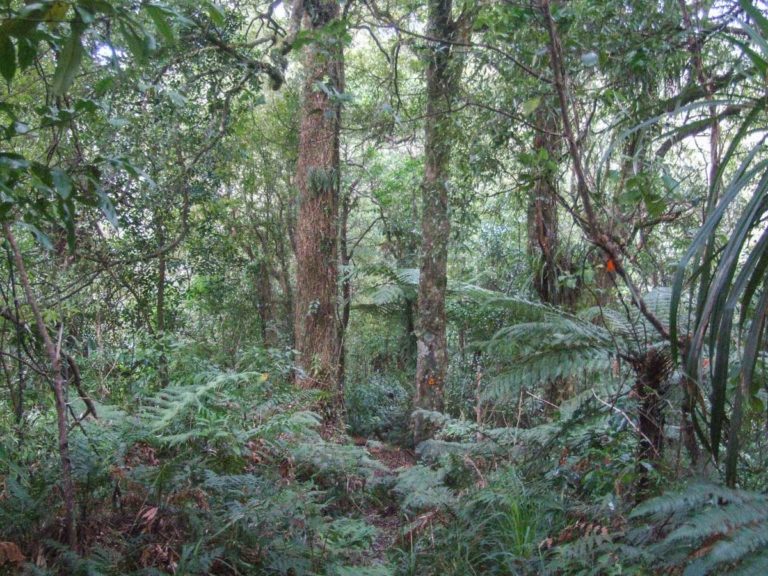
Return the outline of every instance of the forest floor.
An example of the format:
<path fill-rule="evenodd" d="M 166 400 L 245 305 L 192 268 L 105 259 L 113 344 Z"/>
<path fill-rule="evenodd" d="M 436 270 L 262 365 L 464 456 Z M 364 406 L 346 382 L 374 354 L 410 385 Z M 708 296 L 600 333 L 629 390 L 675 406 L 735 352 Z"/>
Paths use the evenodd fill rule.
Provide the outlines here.
<path fill-rule="evenodd" d="M 402 537 L 402 529 L 404 525 L 404 518 L 395 502 L 390 502 L 385 505 L 372 508 L 366 511 L 365 516 L 366 521 L 377 528 L 378 535 L 372 546 L 372 559 L 382 561 L 386 559 L 386 553 L 399 543 Z M 367 447 L 368 451 L 373 459 L 381 463 L 387 469 L 376 473 L 382 476 L 396 475 L 398 470 L 411 467 L 417 462 L 413 451 L 381 442 L 360 437 L 354 439 L 355 444 Z"/>

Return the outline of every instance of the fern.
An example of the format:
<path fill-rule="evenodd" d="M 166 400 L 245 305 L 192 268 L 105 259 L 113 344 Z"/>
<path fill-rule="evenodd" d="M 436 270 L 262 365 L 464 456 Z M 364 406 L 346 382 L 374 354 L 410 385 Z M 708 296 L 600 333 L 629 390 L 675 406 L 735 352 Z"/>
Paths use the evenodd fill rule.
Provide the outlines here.
<path fill-rule="evenodd" d="M 665 535 L 661 540 L 650 544 L 650 550 L 656 558 L 666 558 L 662 565 L 669 567 L 685 567 L 684 574 L 690 576 L 711 574 L 727 568 L 730 575 L 763 574 L 768 562 L 768 553 L 765 549 L 768 544 L 768 496 L 752 492 L 730 489 L 708 484 L 692 484 L 681 492 L 669 493 L 644 503 L 633 511 L 631 518 L 644 518 L 652 522 L 651 526 L 646 525 L 634 531 L 634 539 L 641 541 L 654 532 L 651 528 L 661 529 Z"/>
<path fill-rule="evenodd" d="M 237 384 L 247 381 L 252 377 L 262 378 L 260 374 L 238 373 L 236 374 L 217 374 L 207 381 L 201 383 L 165 388 L 149 399 L 145 400 L 145 405 L 140 412 L 141 419 L 151 434 L 158 434 L 191 412 L 203 406 L 203 401 L 216 390 L 228 383 Z"/>
<path fill-rule="evenodd" d="M 438 508 L 444 508 L 456 504 L 456 498 L 451 490 L 444 485 L 447 473 L 446 469 L 442 468 L 434 469 L 425 466 L 417 465 L 400 472 L 394 490 L 402 499 L 402 509 L 409 512 L 416 512 Z"/>
<path fill-rule="evenodd" d="M 378 473 L 386 472 L 387 468 L 379 462 L 371 458 L 365 449 L 357 446 L 330 443 L 318 438 L 312 442 L 303 442 L 298 444 L 290 450 L 295 465 L 322 485 L 345 486 L 350 478 L 359 478 L 372 479 Z"/>
<path fill-rule="evenodd" d="M 655 329 L 634 309 L 619 311 L 603 308 L 590 308 L 579 314 L 572 314 L 542 305 L 522 306 L 523 300 L 499 297 L 496 301 L 528 313 L 531 319 L 511 324 L 497 331 L 493 337 L 482 345 L 488 353 L 499 360 L 500 366 L 497 373 L 490 377 L 482 393 L 483 400 L 499 403 L 516 401 L 521 387 L 532 387 L 558 379 L 570 379 L 589 382 L 605 382 L 614 369 L 617 357 L 645 353 L 651 347 L 662 345 Z M 671 296 L 669 289 L 658 289 L 646 295 L 648 306 L 665 325 L 669 317 L 668 307 Z"/>

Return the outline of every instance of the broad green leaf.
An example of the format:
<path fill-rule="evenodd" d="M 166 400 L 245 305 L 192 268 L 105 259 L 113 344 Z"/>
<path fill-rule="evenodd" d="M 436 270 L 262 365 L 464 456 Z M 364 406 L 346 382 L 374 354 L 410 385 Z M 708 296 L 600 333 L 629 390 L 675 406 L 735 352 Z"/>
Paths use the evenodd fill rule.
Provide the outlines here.
<path fill-rule="evenodd" d="M 541 97 L 536 97 L 525 101 L 522 105 L 522 111 L 523 115 L 528 116 L 538 109 L 541 103 Z"/>
<path fill-rule="evenodd" d="M 754 6 L 750 0 L 740 0 L 739 3 L 742 8 L 755 22 L 758 26 L 763 36 L 768 38 L 768 19 Z"/>
<path fill-rule="evenodd" d="M 62 0 L 57 0 L 50 4 L 48 8 L 44 14 L 43 19 L 45 21 L 50 25 L 64 21 L 70 8 L 70 3 Z"/>
<path fill-rule="evenodd" d="M 34 63 L 35 58 L 37 55 L 37 41 L 27 37 L 21 37 L 17 43 L 18 65 L 20 70 L 25 70 Z"/>
<path fill-rule="evenodd" d="M 99 199 L 99 207 L 102 213 L 110 223 L 116 230 L 118 227 L 118 222 L 116 212 L 114 205 L 109 197 L 102 189 L 98 189 L 97 192 Z"/>
<path fill-rule="evenodd" d="M 129 25 L 121 23 L 119 28 L 130 52 L 138 62 L 143 62 L 145 55 L 145 46 L 144 39 Z"/>
<path fill-rule="evenodd" d="M 76 209 L 73 199 L 68 199 L 57 203 L 57 207 L 62 221 L 67 233 L 67 243 L 68 247 L 72 252 L 75 248 L 76 244 L 76 232 L 75 227 Z"/>
<path fill-rule="evenodd" d="M 178 107 L 184 107 L 187 103 L 187 99 L 179 92 L 175 90 L 167 90 L 166 93 L 168 97 L 174 105 Z"/>
<path fill-rule="evenodd" d="M 27 134 L 30 130 L 29 125 L 23 122 L 17 122 L 14 122 L 12 127 L 14 132 L 19 135 Z"/>
<path fill-rule="evenodd" d="M 15 153 L 0 153 L 0 169 L 9 169 L 13 170 L 26 169 L 30 168 L 30 162 L 20 155 Z"/>
<path fill-rule="evenodd" d="M 209 17 L 214 24 L 218 26 L 224 26 L 225 20 L 226 15 L 222 8 L 216 5 L 215 3 L 209 1 L 205 3 L 206 7 Z"/>
<path fill-rule="evenodd" d="M 74 106 L 76 111 L 79 112 L 91 113 L 96 112 L 99 108 L 98 104 L 93 100 L 85 98 L 83 99 L 79 99 L 76 101 Z"/>
<path fill-rule="evenodd" d="M 152 4 L 144 6 L 158 31 L 170 45 L 175 42 L 175 38 L 172 27 L 168 19 L 169 12 L 166 8 Z"/>
<path fill-rule="evenodd" d="M 760 49 L 764 57 L 768 57 L 768 42 L 756 31 L 750 26 L 744 23 L 741 23 L 741 27 L 745 30 L 753 41 Z"/>
<path fill-rule="evenodd" d="M 27 222 L 22 222 L 18 224 L 32 233 L 38 243 L 46 249 L 49 250 L 53 250 L 54 246 L 50 238 L 34 224 Z"/>
<path fill-rule="evenodd" d="M 19 10 L 18 14 L 20 18 L 25 20 L 35 18 L 39 19 L 46 7 L 46 3 L 42 2 L 31 2 L 26 4 Z"/>
<path fill-rule="evenodd" d="M 63 199 L 69 198 L 72 192 L 73 184 L 69 175 L 63 170 L 59 168 L 51 169 L 51 174 L 53 185 L 59 196 Z"/>
<path fill-rule="evenodd" d="M 95 16 L 94 12 L 87 8 L 83 6 L 77 6 L 76 9 L 77 13 L 81 19 L 85 24 L 91 24 L 95 20 Z"/>
<path fill-rule="evenodd" d="M 94 13 L 102 13 L 109 16 L 115 14 L 115 8 L 108 0 L 79 0 L 78 5 L 84 7 L 88 10 Z"/>
<path fill-rule="evenodd" d="M 72 84 L 80 67 L 84 50 L 81 43 L 82 25 L 77 25 L 73 24 L 71 33 L 59 55 L 57 66 L 54 75 L 52 83 L 52 88 L 54 95 L 60 96 L 64 94 Z"/>
<path fill-rule="evenodd" d="M 9 35 L 3 33 L 0 37 L 0 73 L 7 82 L 10 83 L 15 75 L 16 69 L 16 51 Z"/>
<path fill-rule="evenodd" d="M 95 84 L 94 88 L 94 92 L 96 96 L 102 96 L 114 86 L 115 80 L 114 76 L 109 76 L 100 80 Z"/>

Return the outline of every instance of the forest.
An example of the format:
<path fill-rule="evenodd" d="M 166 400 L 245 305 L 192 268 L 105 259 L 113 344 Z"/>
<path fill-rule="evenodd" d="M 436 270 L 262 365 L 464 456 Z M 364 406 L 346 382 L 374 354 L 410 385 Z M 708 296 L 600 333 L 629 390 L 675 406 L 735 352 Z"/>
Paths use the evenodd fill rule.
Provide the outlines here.
<path fill-rule="evenodd" d="M 768 2 L 758 0 L 1 0 L 0 18 L 0 575 L 223 575 L 346 576 L 768 574 Z"/>

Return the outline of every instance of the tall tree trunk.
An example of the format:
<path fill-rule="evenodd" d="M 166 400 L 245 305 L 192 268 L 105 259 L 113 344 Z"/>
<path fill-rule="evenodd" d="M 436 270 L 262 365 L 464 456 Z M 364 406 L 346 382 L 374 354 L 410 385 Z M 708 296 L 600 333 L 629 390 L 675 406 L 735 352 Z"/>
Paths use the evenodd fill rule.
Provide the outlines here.
<path fill-rule="evenodd" d="M 168 359 L 165 353 L 165 343 L 164 339 L 165 323 L 165 296 L 167 267 L 165 250 L 163 249 L 165 245 L 165 232 L 159 213 L 156 217 L 156 226 L 157 244 L 160 251 L 157 264 L 156 299 L 156 307 L 155 311 L 156 321 L 156 326 L 155 335 L 161 348 L 161 353 L 158 359 L 158 375 L 161 387 L 166 388 L 169 383 Z"/>
<path fill-rule="evenodd" d="M 456 39 L 458 27 L 452 18 L 452 0 L 430 0 L 428 6 L 428 21 L 427 36 L 433 38 L 426 73 L 427 95 L 424 155 L 424 177 L 422 185 L 422 235 L 418 303 L 416 389 L 415 407 L 427 410 L 442 411 L 444 388 L 448 363 L 446 344 L 446 317 L 445 308 L 447 256 L 450 231 L 448 182 L 450 156 L 453 142 L 451 108 L 458 89 L 462 67 L 461 59 L 456 57 L 456 47 L 450 42 Z M 417 443 L 429 436 L 424 419 L 417 417 L 414 422 L 414 439 Z"/>
<path fill-rule="evenodd" d="M 557 115 L 550 106 L 542 103 L 537 110 L 535 118 L 536 132 L 533 145 L 537 160 L 537 171 L 533 187 L 530 194 L 528 208 L 528 231 L 529 251 L 536 261 L 536 273 L 534 279 L 534 288 L 543 302 L 555 305 L 560 304 L 559 273 L 559 253 L 557 193 L 554 170 L 550 166 L 557 156 L 561 140 Z"/>
<path fill-rule="evenodd" d="M 258 300 L 257 306 L 263 346 L 271 348 L 276 346 L 278 342 L 278 335 L 273 312 L 274 301 L 271 280 L 273 272 L 273 266 L 269 256 L 270 244 L 268 240 L 267 231 L 262 232 L 256 229 L 255 233 L 261 244 L 261 253 L 257 256 L 250 244 L 243 247 L 250 262 L 253 266 L 254 286 Z"/>
<path fill-rule="evenodd" d="M 67 543 L 72 550 L 76 551 L 78 543 L 75 521 L 75 489 L 72 473 L 72 465 L 68 440 L 69 431 L 68 426 L 66 383 L 62 369 L 60 343 L 56 344 L 51 337 L 34 293 L 25 267 L 22 255 L 9 224 L 5 223 L 3 227 L 5 236 L 11 248 L 21 284 L 34 317 L 38 333 L 42 340 L 50 363 L 49 369 L 53 385 L 59 441 L 59 455 L 61 463 L 61 487 L 65 508 L 65 516 L 64 520 Z"/>
<path fill-rule="evenodd" d="M 15 414 L 19 440 L 23 438 L 24 401 L 26 385 L 26 368 L 22 362 L 24 341 L 24 331 L 20 322 L 15 322 L 17 364 L 18 388 L 17 400 L 15 404 Z M 14 269 L 13 256 L 9 248 L 7 253 L 8 261 L 8 265 L 15 316 L 18 321 L 21 317 L 20 306 L 16 285 Z"/>
<path fill-rule="evenodd" d="M 294 344 L 294 302 L 293 289 L 291 281 L 291 268 L 285 238 L 278 238 L 276 241 L 277 257 L 279 265 L 279 270 L 277 274 L 282 294 L 282 303 L 285 319 L 286 336 L 284 339 L 288 341 L 282 344 L 293 348 Z"/>
<path fill-rule="evenodd" d="M 297 382 L 301 387 L 322 389 L 329 393 L 329 398 L 323 407 L 327 421 L 332 422 L 340 417 L 342 397 L 338 382 L 339 348 L 338 289 L 338 229 L 340 164 L 339 160 L 340 102 L 334 96 L 342 93 L 344 88 L 342 40 L 331 36 L 316 40 L 307 47 L 306 56 L 296 181 L 299 195 L 298 218 L 296 234 L 296 254 L 297 274 L 295 312 L 295 346 L 298 352 L 297 365 Z M 340 10 L 338 0 L 304 0 L 304 28 L 317 30 L 338 19 Z"/>
<path fill-rule="evenodd" d="M 339 246 L 342 270 L 341 297 L 341 313 L 339 335 L 339 353 L 338 380 L 341 390 L 343 391 L 345 380 L 346 358 L 346 340 L 345 338 L 351 315 L 351 280 L 348 269 L 351 259 L 351 255 L 348 248 L 348 223 L 349 217 L 352 207 L 348 194 L 345 194 L 342 204 L 341 211 L 341 220 L 339 230 L 340 237 Z"/>

